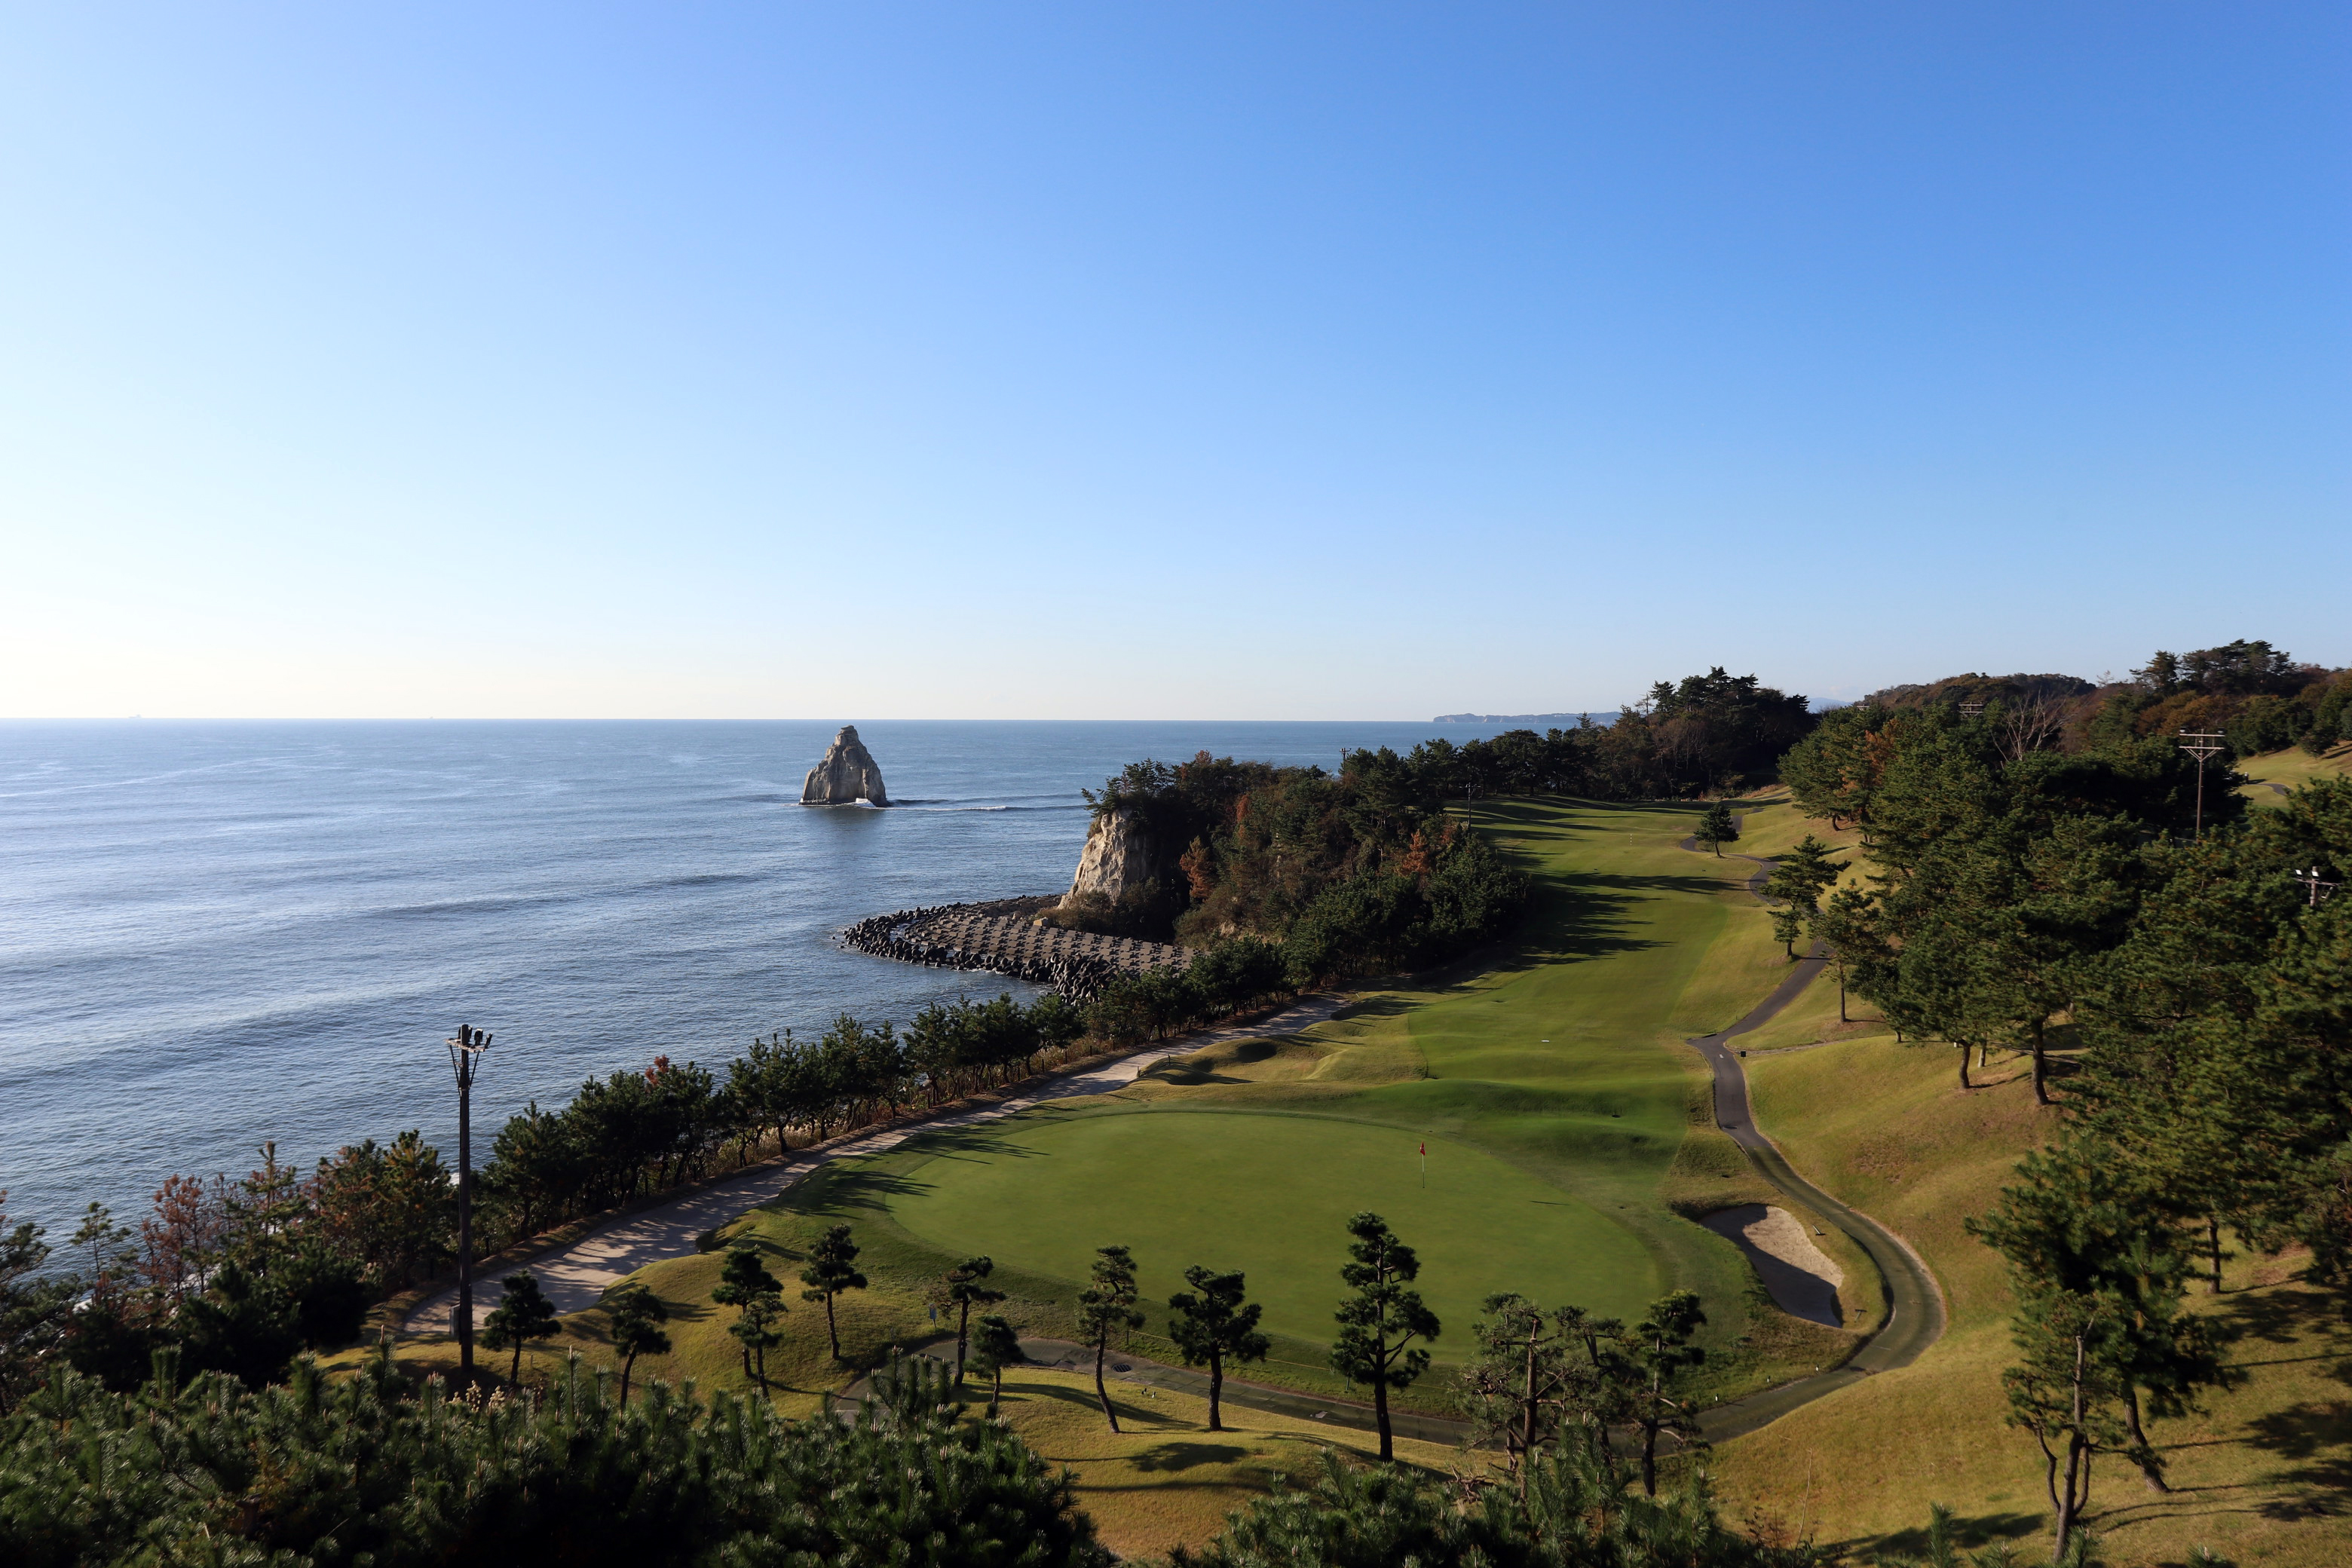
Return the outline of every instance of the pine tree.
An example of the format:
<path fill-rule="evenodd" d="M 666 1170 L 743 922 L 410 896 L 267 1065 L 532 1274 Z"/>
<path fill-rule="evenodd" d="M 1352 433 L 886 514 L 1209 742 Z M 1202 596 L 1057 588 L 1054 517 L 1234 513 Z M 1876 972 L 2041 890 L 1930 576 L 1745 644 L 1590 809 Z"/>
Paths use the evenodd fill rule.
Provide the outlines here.
<path fill-rule="evenodd" d="M 1739 825 L 1737 817 L 1727 803 L 1719 801 L 1711 805 L 1701 816 L 1693 835 L 1694 842 L 1703 847 L 1711 848 L 1719 858 L 1722 854 L 1721 844 L 1738 839 Z"/>
<path fill-rule="evenodd" d="M 991 1420 L 997 1416 L 1001 1401 L 1003 1373 L 1007 1366 L 1018 1364 L 1028 1359 L 1020 1347 L 1016 1332 L 1003 1317 L 994 1314 L 983 1314 L 978 1321 L 972 1342 L 971 1366 L 990 1380 L 991 1392 L 986 1414 Z"/>
<path fill-rule="evenodd" d="M 1707 1321 L 1696 1293 L 1679 1290 L 1659 1300 L 1624 1338 L 1625 1350 L 1639 1378 L 1639 1390 L 1633 1405 L 1633 1421 L 1642 1438 L 1642 1480 L 1645 1495 L 1656 1496 L 1656 1449 L 1660 1436 L 1671 1436 L 1687 1446 L 1698 1436 L 1696 1414 L 1689 1402 L 1679 1395 L 1682 1374 L 1704 1363 L 1705 1350 L 1691 1342 L 1694 1333 Z"/>
<path fill-rule="evenodd" d="M 1437 1340 L 1441 1322 L 1409 1286 L 1420 1270 L 1416 1253 L 1395 1237 L 1381 1216 L 1368 1211 L 1354 1215 L 1347 1226 L 1353 1241 L 1340 1276 L 1355 1293 L 1343 1300 L 1336 1316 L 1341 1329 L 1330 1351 L 1331 1365 L 1351 1382 L 1372 1386 L 1381 1460 L 1393 1459 L 1393 1442 L 1388 1404 L 1389 1390 L 1407 1388 L 1428 1369 L 1430 1352 L 1412 1342 Z"/>
<path fill-rule="evenodd" d="M 556 1312 L 533 1275 L 524 1269 L 504 1279 L 502 1300 L 486 1320 L 481 1343 L 492 1352 L 507 1349 L 512 1350 L 509 1384 L 519 1384 L 520 1354 L 527 1343 L 554 1336 L 562 1329 Z"/>
<path fill-rule="evenodd" d="M 1820 897 L 1836 882 L 1843 865 L 1828 859 L 1832 848 L 1809 834 L 1793 849 L 1777 860 L 1763 887 L 1763 896 L 1780 905 L 1774 915 L 1774 938 L 1783 942 L 1790 960 L 1795 961 L 1794 943 L 1818 914 Z"/>
<path fill-rule="evenodd" d="M 1486 1297 L 1482 1319 L 1473 1327 L 1477 1351 L 1461 1376 L 1462 1402 L 1472 1421 L 1474 1447 L 1502 1449 L 1524 1495 L 1533 1455 L 1553 1441 L 1561 1426 L 1565 1404 L 1576 1366 L 1570 1337 L 1538 1306 L 1514 1292 Z"/>
<path fill-rule="evenodd" d="M 946 1300 L 958 1312 L 955 1384 L 960 1388 L 964 1377 L 971 1309 L 976 1305 L 992 1305 L 1005 1299 L 1005 1293 L 986 1286 L 985 1281 L 992 1272 L 992 1260 L 985 1255 L 968 1258 L 947 1272 L 944 1278 Z"/>
<path fill-rule="evenodd" d="M 867 1279 L 853 1267 L 860 1250 L 851 1240 L 851 1227 L 845 1224 L 830 1227 L 812 1249 L 810 1264 L 799 1276 L 806 1289 L 802 1292 L 803 1301 L 822 1301 L 825 1310 L 830 1350 L 835 1362 L 842 1360 L 835 1320 L 835 1298 L 845 1290 L 867 1289 Z"/>
<path fill-rule="evenodd" d="M 628 1402 L 634 1363 L 641 1353 L 667 1354 L 672 1343 L 661 1325 L 670 1316 L 665 1303 L 641 1284 L 625 1285 L 609 1300 L 609 1329 L 614 1351 L 623 1357 L 620 1401 L 625 1408 Z"/>
<path fill-rule="evenodd" d="M 2143 1402 L 2161 1416 L 2185 1413 L 2202 1388 L 2226 1386 L 2236 1375 L 2221 1363 L 2206 1321 L 2181 1310 L 2190 1263 L 2179 1208 L 2096 1136 L 2077 1132 L 2021 1162 L 2018 1184 L 2004 1188 L 1995 1207 L 1968 1228 L 2003 1256 L 2019 1304 L 2012 1324 L 2027 1363 L 2021 1385 L 2043 1404 L 2017 1411 L 2048 1449 L 2062 1427 L 2089 1446 L 2124 1452 L 2139 1468 L 2151 1489 L 2168 1490 L 2160 1457 L 2143 1428 Z M 2071 1352 L 2066 1345 L 2083 1324 L 2093 1363 L 2083 1380 L 2070 1377 L 2063 1397 L 2049 1392 Z M 2084 1393 L 2095 1407 L 2073 1412 L 2063 1423 L 2049 1413 Z M 2113 1442 L 2096 1434 L 2117 1420 L 2123 1435 Z"/>
<path fill-rule="evenodd" d="M 1240 1272 L 1220 1274 L 1197 1265 L 1186 1271 L 1185 1279 L 1193 1290 L 1170 1296 L 1171 1332 L 1187 1366 L 1206 1363 L 1210 1370 L 1209 1430 L 1221 1431 L 1220 1404 L 1226 1362 L 1245 1363 L 1263 1360 L 1272 1346 L 1267 1336 L 1257 1331 L 1263 1307 L 1244 1301 L 1244 1275 Z"/>
<path fill-rule="evenodd" d="M 1095 1352 L 1095 1380 L 1099 1402 L 1113 1433 L 1120 1431 L 1117 1412 L 1106 1388 L 1104 1365 L 1111 1335 L 1144 1326 L 1145 1317 L 1137 1308 L 1139 1290 L 1129 1248 L 1122 1246 L 1098 1247 L 1090 1286 L 1079 1294 L 1077 1317 L 1082 1338 Z"/>
<path fill-rule="evenodd" d="M 782 1341 L 773 1323 L 788 1310 L 782 1300 L 781 1282 L 766 1268 L 758 1251 L 746 1247 L 730 1249 L 719 1285 L 713 1289 L 713 1301 L 738 1308 L 738 1320 L 728 1331 L 739 1341 L 746 1377 L 754 1378 L 764 1395 L 767 1388 L 764 1373 L 764 1352 Z"/>

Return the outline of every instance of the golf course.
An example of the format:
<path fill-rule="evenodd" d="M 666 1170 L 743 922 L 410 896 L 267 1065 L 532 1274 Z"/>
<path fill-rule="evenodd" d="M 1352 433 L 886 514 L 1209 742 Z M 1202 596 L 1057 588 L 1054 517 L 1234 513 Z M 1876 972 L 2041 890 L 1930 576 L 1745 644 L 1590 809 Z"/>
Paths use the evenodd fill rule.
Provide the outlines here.
<path fill-rule="evenodd" d="M 725 1231 L 726 1244 L 763 1243 L 789 1261 L 826 1225 L 851 1224 L 875 1285 L 849 1308 L 873 1321 L 844 1343 L 853 1360 L 928 1337 L 932 1286 L 961 1258 L 989 1256 L 1010 1317 L 1038 1334 L 1066 1333 L 1097 1247 L 1125 1245 L 1134 1254 L 1149 1321 L 1132 1353 L 1173 1362 L 1162 1304 L 1193 1265 L 1244 1272 L 1275 1348 L 1250 1377 L 1334 1398 L 1356 1397 L 1326 1360 L 1349 1215 L 1378 1211 L 1422 1258 L 1417 1287 L 1441 1319 L 1436 1373 L 1400 1397 L 1402 1405 L 1452 1415 L 1447 1365 L 1465 1357 L 1482 1300 L 1502 1290 L 1631 1321 L 1668 1290 L 1696 1290 L 1706 1310 L 1704 1396 L 1727 1400 L 1842 1362 L 1881 1315 L 1883 1292 L 1868 1258 L 1834 1228 L 1807 1224 L 1844 1274 L 1845 1328 L 1801 1321 L 1775 1309 L 1740 1252 L 1696 1218 L 1738 1203 L 1780 1202 L 1711 1122 L 1705 1068 L 1685 1042 L 1741 1017 L 1788 972 L 1744 860 L 1685 849 L 1691 807 L 1542 801 L 1484 805 L 1477 824 L 1535 877 L 1530 919 L 1509 948 L 1407 983 L 1362 989 L 1341 1015 L 1287 1038 L 1242 1040 L 1160 1064 L 1124 1091 L 1041 1107 L 994 1123 L 917 1136 L 887 1153 L 830 1165 Z"/>
<path fill-rule="evenodd" d="M 1531 874 L 1535 900 L 1515 940 L 1442 972 L 1362 988 L 1322 1022 L 1164 1057 L 1126 1087 L 917 1135 L 881 1153 L 835 1161 L 704 1238 L 704 1249 L 631 1275 L 668 1306 L 671 1349 L 642 1359 L 638 1377 L 749 1387 L 731 1310 L 711 1301 L 726 1249 L 749 1247 L 791 1280 L 828 1226 L 851 1226 L 868 1285 L 836 1300 L 843 1359 L 832 1358 L 822 1310 L 796 1303 L 764 1361 L 771 1398 L 786 1413 L 813 1414 L 890 1352 L 952 1334 L 940 1278 L 964 1258 L 991 1257 L 999 1311 L 1025 1336 L 1068 1341 L 1096 1247 L 1132 1249 L 1146 1324 L 1118 1342 L 1108 1373 L 1123 1430 L 1107 1429 L 1087 1369 L 1053 1361 L 1006 1372 L 1002 1415 L 1042 1455 L 1076 1476 L 1076 1495 L 1117 1551 L 1136 1555 L 1207 1538 L 1229 1510 L 1332 1447 L 1364 1454 L 1374 1441 L 1340 1406 L 1363 1398 L 1328 1363 L 1349 1215 L 1372 1208 L 1421 1256 L 1417 1287 L 1443 1323 L 1431 1373 L 1394 1400 L 1400 1411 L 1454 1416 L 1454 1379 L 1485 1297 L 1499 1290 L 1630 1320 L 1668 1289 L 1696 1291 L 1707 1318 L 1692 1391 L 1703 1406 L 1774 1390 L 1746 1408 L 1777 1417 L 1717 1447 L 1705 1463 L 1720 1497 L 1771 1530 L 1914 1552 L 1930 1503 L 1950 1503 L 1969 1542 L 2021 1542 L 2041 1531 L 2038 1455 L 2003 1419 L 2011 1299 L 1997 1258 L 1967 1230 L 2053 1123 L 2033 1104 L 2021 1061 L 1996 1062 L 1959 1092 L 1948 1045 L 1905 1045 L 1824 974 L 1738 1046 L 1759 1125 L 1806 1182 L 1886 1226 L 1932 1273 L 1949 1327 L 1910 1364 L 1820 1379 L 1811 1403 L 1791 1403 L 1792 1386 L 1840 1367 L 1885 1320 L 1885 1280 L 1838 1225 L 1764 1182 L 1713 1117 L 1707 1069 L 1689 1042 L 1748 1016 L 1791 972 L 1750 878 L 1809 831 L 1851 846 L 1771 791 L 1741 800 L 1741 835 L 1719 856 L 1684 847 L 1699 807 L 1530 799 L 1481 803 L 1477 826 Z M 2158 1499 L 2120 1470 L 2105 1474 L 2095 1498 L 2119 1562 L 2171 1562 L 2207 1541 L 2283 1563 L 2328 1563 L 2326 1535 L 2299 1529 L 2336 1489 L 2343 1420 L 2335 1374 L 2352 1342 L 2290 1268 L 2253 1257 L 2232 1265 L 2229 1294 L 2194 1299 L 2238 1339 L 2242 1381 L 2200 1415 L 2155 1426 L 2189 1487 Z M 1271 1342 L 1267 1360 L 1230 1370 L 1223 1431 L 1210 1436 L 1198 1386 L 1137 1363 L 1177 1363 L 1166 1304 L 1192 1265 L 1244 1272 Z M 1789 1210 L 1840 1272 L 1841 1329 L 1780 1312 L 1742 1254 L 1697 1218 L 1750 1203 Z M 569 1314 L 560 1335 L 523 1357 L 542 1381 L 570 1354 L 613 1359 L 606 1309 Z M 1465 1462 L 1452 1443 L 1398 1439 L 1399 1458 L 1442 1470 Z M 447 1362 L 446 1340 L 408 1341 L 401 1359 L 418 1371 Z"/>

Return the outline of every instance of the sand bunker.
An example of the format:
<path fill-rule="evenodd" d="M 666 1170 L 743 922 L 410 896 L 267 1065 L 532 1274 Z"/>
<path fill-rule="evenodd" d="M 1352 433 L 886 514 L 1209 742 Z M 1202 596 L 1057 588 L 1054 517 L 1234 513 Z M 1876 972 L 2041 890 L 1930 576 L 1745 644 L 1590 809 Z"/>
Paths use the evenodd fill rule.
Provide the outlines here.
<path fill-rule="evenodd" d="M 1707 1215 L 1701 1223 L 1741 1247 L 1779 1308 L 1793 1316 L 1834 1327 L 1843 1327 L 1844 1316 L 1837 1293 L 1843 1276 L 1837 1265 L 1816 1247 L 1804 1224 L 1783 1208 L 1748 1204 Z"/>

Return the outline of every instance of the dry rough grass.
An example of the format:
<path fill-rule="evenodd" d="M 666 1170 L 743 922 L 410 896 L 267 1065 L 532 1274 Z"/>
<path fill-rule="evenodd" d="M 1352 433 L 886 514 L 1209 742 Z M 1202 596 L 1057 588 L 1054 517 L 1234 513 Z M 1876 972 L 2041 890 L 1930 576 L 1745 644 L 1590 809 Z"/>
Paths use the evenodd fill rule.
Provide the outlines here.
<path fill-rule="evenodd" d="M 2000 1375 L 2011 1355 L 2006 1322 L 2011 1302 L 1999 1258 L 1967 1235 L 1962 1222 L 1991 1204 L 2017 1158 L 2054 1126 L 2053 1113 L 2036 1110 L 2021 1076 L 1967 1094 L 1958 1090 L 1947 1048 L 1900 1048 L 1884 1036 L 1748 1061 L 1759 1121 L 1810 1179 L 1893 1227 L 1929 1261 L 1948 1296 L 1952 1330 L 1914 1366 L 1882 1375 L 1806 1407 L 1718 1452 L 1716 1473 L 1729 1511 L 1772 1510 L 1822 1540 L 1843 1542 L 1864 1562 L 1917 1549 L 1930 1502 L 1954 1507 L 1972 1544 L 2004 1540 L 2043 1551 L 2048 1510 L 2038 1453 L 2028 1436 L 2007 1426 Z M 2315 1293 L 2291 1280 L 2292 1260 L 2240 1259 L 2223 1296 L 2193 1303 L 2221 1317 L 2240 1337 L 2231 1357 L 2249 1375 L 2246 1386 L 2210 1399 L 2207 1414 L 2152 1426 L 2180 1489 L 2160 1498 L 2111 1459 L 2096 1472 L 2093 1521 L 2116 1568 L 2181 1563 L 2201 1543 L 2242 1563 L 2331 1566 L 2352 1561 L 2352 1342 Z"/>

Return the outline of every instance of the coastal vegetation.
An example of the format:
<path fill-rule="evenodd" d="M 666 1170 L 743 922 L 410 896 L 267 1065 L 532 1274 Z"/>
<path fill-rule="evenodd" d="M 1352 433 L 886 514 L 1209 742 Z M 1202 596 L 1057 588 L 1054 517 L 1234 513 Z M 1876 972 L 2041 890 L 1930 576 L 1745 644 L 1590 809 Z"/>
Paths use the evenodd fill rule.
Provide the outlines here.
<path fill-rule="evenodd" d="M 1345 752 L 1336 775 L 1318 767 L 1282 768 L 1201 753 L 1187 763 L 1135 763 L 1088 796 L 1098 820 L 1131 817 L 1160 857 L 1155 872 L 1110 899 L 1099 893 L 1076 895 L 1049 918 L 1083 928 L 1201 946 L 1240 934 L 1280 944 L 1295 985 L 1343 975 L 1407 972 L 1445 961 L 1505 934 L 1525 910 L 1526 879 L 1452 805 L 1499 795 L 1643 800 L 1732 791 L 1769 778 L 1779 756 L 1814 724 L 1806 700 L 1717 669 L 1656 687 L 1611 725 L 1518 731 L 1458 744 L 1439 737 L 1402 755 L 1386 748 Z"/>

